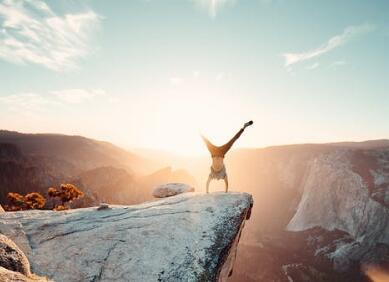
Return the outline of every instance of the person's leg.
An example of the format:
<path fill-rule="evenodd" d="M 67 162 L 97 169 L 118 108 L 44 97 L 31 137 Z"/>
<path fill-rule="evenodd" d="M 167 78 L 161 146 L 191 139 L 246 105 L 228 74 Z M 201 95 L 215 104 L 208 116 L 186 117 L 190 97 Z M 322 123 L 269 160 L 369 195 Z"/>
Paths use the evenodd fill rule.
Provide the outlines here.
<path fill-rule="evenodd" d="M 203 136 L 201 136 L 207 147 L 212 156 L 213 156 L 217 155 L 218 149 L 218 147 L 212 144 L 208 139 Z"/>
<path fill-rule="evenodd" d="M 235 135 L 229 142 L 220 147 L 220 151 L 222 152 L 223 156 L 228 152 L 236 140 L 240 137 L 244 130 L 244 128 L 242 128 L 242 130 L 241 128 L 237 134 L 235 134 Z"/>
<path fill-rule="evenodd" d="M 244 124 L 243 128 L 241 128 L 229 142 L 220 147 L 220 151 L 223 155 L 223 156 L 227 153 L 234 143 L 241 135 L 245 129 L 247 127 L 253 124 L 253 121 L 249 121 Z"/>
<path fill-rule="evenodd" d="M 225 193 L 229 192 L 228 191 L 228 178 L 227 175 L 224 179 L 225 185 Z"/>
<path fill-rule="evenodd" d="M 206 184 L 206 193 L 209 193 L 209 185 L 211 180 L 211 176 L 209 176 L 207 181 Z"/>

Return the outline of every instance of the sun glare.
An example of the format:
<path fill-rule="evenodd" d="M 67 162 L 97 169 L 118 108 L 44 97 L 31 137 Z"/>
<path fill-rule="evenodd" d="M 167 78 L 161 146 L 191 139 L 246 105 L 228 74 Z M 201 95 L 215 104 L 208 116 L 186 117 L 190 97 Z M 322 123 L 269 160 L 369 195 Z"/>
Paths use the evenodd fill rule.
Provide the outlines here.
<path fill-rule="evenodd" d="M 164 89 L 158 89 L 158 94 L 146 99 L 140 100 L 136 106 L 135 111 L 129 114 L 142 119 L 142 127 L 136 130 L 139 134 L 137 137 L 142 139 L 140 143 L 146 148 L 155 149 L 160 149 L 182 155 L 189 156 L 196 156 L 209 154 L 201 138 L 201 133 L 217 144 L 223 144 L 229 140 L 242 125 L 244 119 L 250 117 L 243 117 L 237 114 L 238 110 L 239 101 L 225 89 L 223 85 L 216 81 L 216 75 L 215 73 L 213 84 L 206 80 L 195 77 L 190 80 L 181 80 L 180 84 L 169 85 Z M 150 109 L 145 113 L 144 108 Z"/>

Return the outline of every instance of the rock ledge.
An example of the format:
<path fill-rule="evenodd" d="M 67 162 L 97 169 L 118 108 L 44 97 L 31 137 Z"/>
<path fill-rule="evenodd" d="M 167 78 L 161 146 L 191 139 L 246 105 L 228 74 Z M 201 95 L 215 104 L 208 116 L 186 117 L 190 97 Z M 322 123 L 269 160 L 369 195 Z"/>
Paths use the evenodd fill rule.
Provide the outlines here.
<path fill-rule="evenodd" d="M 0 214 L 0 231 L 14 240 L 29 258 L 33 271 L 39 275 L 43 275 L 57 281 L 208 281 L 225 280 L 232 269 L 237 245 L 243 225 L 252 205 L 252 196 L 245 193 L 214 193 L 210 194 L 186 193 L 177 196 L 133 206 L 114 206 L 110 209 L 98 211 L 94 208 L 58 212 L 46 211 L 12 212 Z"/>

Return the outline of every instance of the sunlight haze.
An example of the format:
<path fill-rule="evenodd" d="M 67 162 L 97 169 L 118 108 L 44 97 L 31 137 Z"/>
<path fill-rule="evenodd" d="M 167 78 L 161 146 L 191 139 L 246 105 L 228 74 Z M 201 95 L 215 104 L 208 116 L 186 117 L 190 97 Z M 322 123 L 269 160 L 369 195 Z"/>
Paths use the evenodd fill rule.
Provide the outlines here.
<path fill-rule="evenodd" d="M 0 4 L 0 77 L 0 128 L 18 131 L 73 134 L 109 141 L 127 148 L 140 148 L 161 149 L 187 155 L 207 154 L 200 137 L 200 132 L 218 144 L 224 143 L 248 120 L 253 119 L 256 123 L 235 147 L 259 147 L 281 144 L 374 139 L 388 137 L 389 131 L 386 120 L 389 108 L 388 89 L 389 58 L 386 47 L 389 41 L 388 4 L 379 0 L 381 7 L 368 1 L 251 1 L 204 0 L 192 1 L 115 1 L 114 5 L 108 1 L 97 0 L 84 2 L 70 1 L 5 1 Z M 346 13 L 352 5 L 354 13 Z"/>

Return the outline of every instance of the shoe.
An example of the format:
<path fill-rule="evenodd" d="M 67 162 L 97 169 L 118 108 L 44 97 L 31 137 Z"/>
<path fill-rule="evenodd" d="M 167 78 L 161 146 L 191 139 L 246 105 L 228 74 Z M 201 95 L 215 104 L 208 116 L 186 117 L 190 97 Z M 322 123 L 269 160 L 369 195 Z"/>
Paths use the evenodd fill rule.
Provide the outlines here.
<path fill-rule="evenodd" d="M 253 124 L 253 123 L 252 119 L 251 121 L 245 123 L 244 126 L 245 127 L 247 127 Z"/>

